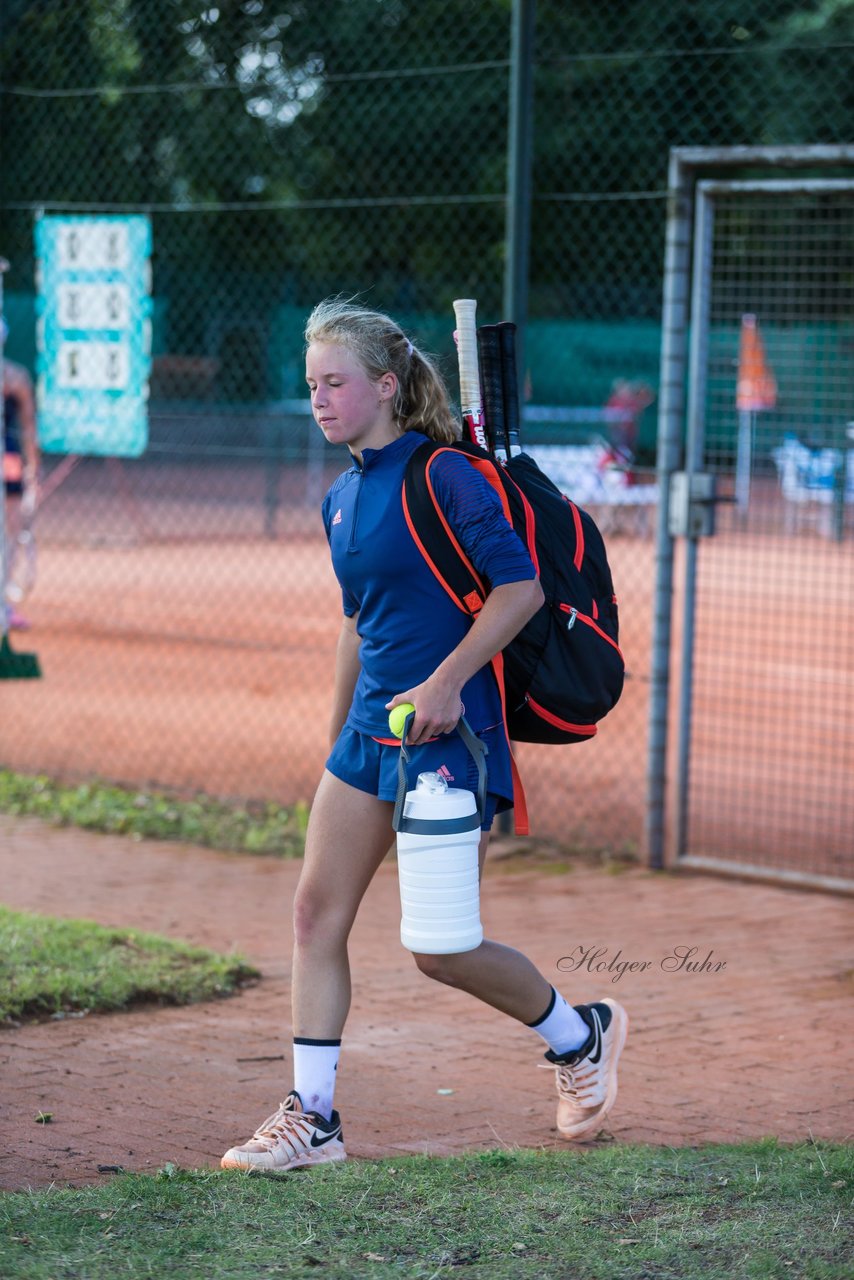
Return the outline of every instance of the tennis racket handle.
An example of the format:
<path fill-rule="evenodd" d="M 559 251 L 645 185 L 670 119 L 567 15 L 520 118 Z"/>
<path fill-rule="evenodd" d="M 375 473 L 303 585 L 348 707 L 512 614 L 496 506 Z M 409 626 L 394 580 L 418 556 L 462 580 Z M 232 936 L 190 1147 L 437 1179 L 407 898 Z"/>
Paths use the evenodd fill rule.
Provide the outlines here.
<path fill-rule="evenodd" d="M 486 325 L 478 328 L 477 339 L 481 386 L 486 430 L 489 448 L 499 459 L 506 459 L 502 365 L 498 326 Z"/>
<path fill-rule="evenodd" d="M 516 336 L 517 328 L 515 323 L 504 321 L 498 325 L 500 339 L 506 442 L 509 457 L 516 456 L 521 450 L 520 404 L 516 355 Z"/>
<path fill-rule="evenodd" d="M 480 418 L 482 411 L 477 349 L 476 320 L 477 302 L 473 299 L 457 299 L 453 303 L 458 335 L 458 354 L 461 406 L 463 412 Z"/>

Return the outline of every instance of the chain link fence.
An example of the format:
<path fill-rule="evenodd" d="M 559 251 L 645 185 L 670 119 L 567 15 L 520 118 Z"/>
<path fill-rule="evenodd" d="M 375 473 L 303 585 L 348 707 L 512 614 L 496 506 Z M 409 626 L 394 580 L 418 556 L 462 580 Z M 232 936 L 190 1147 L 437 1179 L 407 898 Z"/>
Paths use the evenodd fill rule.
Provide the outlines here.
<path fill-rule="evenodd" d="M 687 818 L 683 849 L 728 869 L 749 868 L 852 884 L 854 737 L 854 325 L 854 164 L 845 178 L 774 177 L 769 181 L 699 181 L 709 245 L 705 279 L 694 281 L 707 334 L 704 367 L 703 437 L 697 459 L 721 478 L 733 500 L 717 514 L 717 533 L 699 546 L 691 685 L 690 770 L 685 770 Z M 739 370 L 739 404 L 733 395 L 733 370 Z"/>
<path fill-rule="evenodd" d="M 322 765 L 339 605 L 318 512 L 325 487 L 346 462 L 315 434 L 305 401 L 301 333 L 310 306 L 328 293 L 349 292 L 393 313 L 440 362 L 455 389 L 451 301 L 476 295 L 481 322 L 501 319 L 505 251 L 511 0 L 244 0 L 205 5 L 185 0 L 6 0 L 2 20 L 0 253 L 10 260 L 5 301 L 9 358 L 35 370 L 34 221 L 40 213 L 148 213 L 153 225 L 153 317 L 148 448 L 139 460 L 44 458 L 48 484 L 38 520 L 39 573 L 23 611 L 33 628 L 23 647 L 38 650 L 45 678 L 4 687 L 0 764 L 70 778 L 99 777 L 246 799 L 310 800 Z M 520 752 L 536 834 L 588 846 L 635 850 L 642 842 L 655 501 L 654 462 L 668 148 L 675 145 L 846 141 L 854 107 L 854 5 L 848 0 L 757 0 L 739 17 L 721 0 L 651 6 L 638 0 L 539 0 L 535 24 L 530 272 L 525 387 L 528 442 L 575 457 L 574 495 L 600 519 L 609 541 L 629 670 L 626 694 L 594 743 L 565 751 L 527 747 Z M 603 443 L 630 449 L 631 462 L 602 479 Z"/>

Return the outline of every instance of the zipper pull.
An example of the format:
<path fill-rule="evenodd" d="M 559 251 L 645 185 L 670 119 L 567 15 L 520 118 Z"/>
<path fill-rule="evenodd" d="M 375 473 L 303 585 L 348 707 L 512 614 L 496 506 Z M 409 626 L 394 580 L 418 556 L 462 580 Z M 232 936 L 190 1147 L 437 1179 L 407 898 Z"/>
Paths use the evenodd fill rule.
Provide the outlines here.
<path fill-rule="evenodd" d="M 575 624 L 577 618 L 578 612 L 576 608 L 572 607 L 569 610 L 570 616 L 566 626 L 567 631 L 571 630 Z"/>

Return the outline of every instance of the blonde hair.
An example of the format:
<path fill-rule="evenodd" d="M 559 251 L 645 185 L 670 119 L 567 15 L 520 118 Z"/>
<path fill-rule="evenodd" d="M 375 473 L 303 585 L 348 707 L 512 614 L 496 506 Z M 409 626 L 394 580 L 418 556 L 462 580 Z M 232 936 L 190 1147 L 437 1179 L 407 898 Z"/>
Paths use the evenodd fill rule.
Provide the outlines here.
<path fill-rule="evenodd" d="M 328 342 L 343 346 L 357 357 L 371 381 L 380 379 L 387 372 L 393 372 L 399 382 L 392 407 L 393 414 L 402 431 L 420 431 L 439 443 L 451 443 L 460 438 L 460 427 L 451 410 L 444 381 L 432 359 L 417 348 L 389 316 L 360 306 L 348 299 L 332 297 L 316 305 L 305 324 L 305 343 Z"/>

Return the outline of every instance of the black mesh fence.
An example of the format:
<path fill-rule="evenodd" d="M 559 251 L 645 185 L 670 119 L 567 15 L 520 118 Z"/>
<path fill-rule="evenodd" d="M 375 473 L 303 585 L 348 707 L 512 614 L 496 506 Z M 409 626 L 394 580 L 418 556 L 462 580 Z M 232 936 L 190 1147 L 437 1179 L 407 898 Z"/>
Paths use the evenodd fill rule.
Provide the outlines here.
<path fill-rule="evenodd" d="M 0 763 L 72 778 L 97 776 L 245 798 L 310 799 L 325 756 L 325 728 L 339 606 L 319 517 L 321 494 L 346 461 L 320 440 L 306 411 L 301 332 L 310 306 L 329 293 L 348 292 L 394 314 L 440 361 L 455 390 L 452 299 L 476 295 L 482 322 L 502 318 L 512 6 L 508 0 L 226 0 L 207 6 L 187 0 L 7 0 L 2 17 L 0 252 L 11 264 L 4 283 L 8 358 L 36 371 L 35 221 L 42 214 L 144 213 L 152 222 L 152 358 L 147 449 L 134 460 L 45 455 L 36 585 L 18 608 L 33 628 L 24 646 L 39 652 L 45 678 L 4 687 Z M 654 462 L 668 151 L 674 145 L 846 142 L 854 106 L 854 4 L 757 1 L 738 13 L 720 0 L 651 6 L 641 0 L 539 0 L 535 24 L 529 309 L 525 379 L 527 440 L 556 459 L 566 483 L 606 530 L 621 607 L 629 676 L 624 699 L 591 745 L 521 751 L 536 833 L 595 846 L 638 848 L 642 840 L 655 500 Z"/>
<path fill-rule="evenodd" d="M 734 501 L 719 510 L 716 534 L 699 549 L 687 850 L 728 862 L 833 877 L 851 877 L 854 804 L 850 780 L 854 772 L 854 419 L 854 173 L 845 181 L 805 184 L 777 177 L 776 189 L 742 191 L 724 186 L 711 197 L 713 233 L 704 307 L 709 318 L 704 457 Z M 733 396 L 734 371 L 739 370 L 739 399 Z"/>

